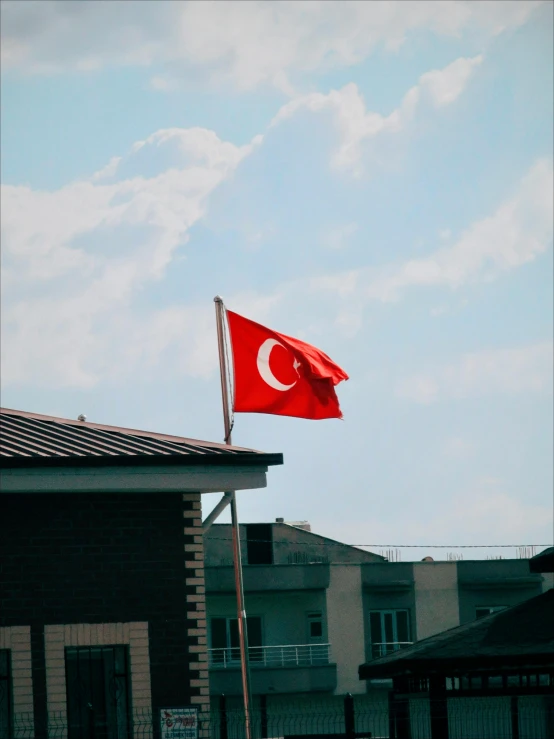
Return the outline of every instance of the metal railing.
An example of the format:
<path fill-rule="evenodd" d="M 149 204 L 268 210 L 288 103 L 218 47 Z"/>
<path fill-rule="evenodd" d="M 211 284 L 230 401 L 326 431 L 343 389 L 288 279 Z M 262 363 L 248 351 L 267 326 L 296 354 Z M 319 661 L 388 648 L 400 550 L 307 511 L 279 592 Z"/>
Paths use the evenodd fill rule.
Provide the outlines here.
<path fill-rule="evenodd" d="M 309 666 L 326 665 L 330 663 L 330 644 L 305 644 L 303 645 L 284 645 L 253 647 L 249 647 L 249 659 L 252 666 L 277 667 Z M 209 649 L 209 666 L 215 668 L 239 667 L 240 663 L 240 653 L 238 648 L 221 648 L 217 649 Z"/>
<path fill-rule="evenodd" d="M 373 643 L 372 646 L 372 659 L 376 659 L 394 652 L 406 647 L 410 646 L 414 643 L 410 641 L 411 642 L 395 642 Z"/>

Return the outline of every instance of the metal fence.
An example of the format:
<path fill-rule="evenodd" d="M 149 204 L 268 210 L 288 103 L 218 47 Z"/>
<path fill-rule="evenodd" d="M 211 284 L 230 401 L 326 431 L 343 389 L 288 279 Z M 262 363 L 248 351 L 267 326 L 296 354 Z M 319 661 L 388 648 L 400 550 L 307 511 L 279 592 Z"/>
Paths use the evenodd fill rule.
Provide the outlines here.
<path fill-rule="evenodd" d="M 385 697 L 377 700 L 367 695 L 341 697 L 330 696 L 307 701 L 283 696 L 256 697 L 251 717 L 251 736 L 255 739 L 432 739 L 430 702 L 419 698 L 409 701 L 401 715 L 392 716 Z M 554 735 L 554 700 L 552 696 L 519 696 L 518 721 L 514 724 L 509 697 L 449 699 L 447 703 L 449 739 L 552 739 Z M 0 727 L 0 739 L 162 739 L 160 716 L 147 711 L 133 711 L 125 725 L 107 725 L 98 720 L 81 726 L 68 725 L 66 717 L 51 715 L 47 726 L 37 724 L 31 714 L 15 715 L 10 728 Z M 216 698 L 209 713 L 199 714 L 196 727 L 166 735 L 183 739 L 246 739 L 244 711 L 237 706 L 237 701 Z"/>

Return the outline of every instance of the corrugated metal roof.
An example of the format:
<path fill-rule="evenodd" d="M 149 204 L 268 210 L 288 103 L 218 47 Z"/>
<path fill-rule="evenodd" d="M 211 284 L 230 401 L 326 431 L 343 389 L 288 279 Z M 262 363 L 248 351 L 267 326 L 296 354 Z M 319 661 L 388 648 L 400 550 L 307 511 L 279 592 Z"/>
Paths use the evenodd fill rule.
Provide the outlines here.
<path fill-rule="evenodd" d="M 254 464 L 261 465 L 282 464 L 282 454 L 267 454 L 255 450 L 158 433 L 60 418 L 10 409 L 0 409 L 0 467 L 27 466 L 49 466 L 60 464 L 148 463 L 215 464 Z"/>

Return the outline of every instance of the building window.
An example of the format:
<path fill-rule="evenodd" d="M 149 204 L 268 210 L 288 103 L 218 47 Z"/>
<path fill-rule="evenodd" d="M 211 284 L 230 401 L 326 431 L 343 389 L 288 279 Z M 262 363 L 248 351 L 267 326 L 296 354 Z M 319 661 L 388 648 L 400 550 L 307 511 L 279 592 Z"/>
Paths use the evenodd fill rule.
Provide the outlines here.
<path fill-rule="evenodd" d="M 213 664 L 223 665 L 240 662 L 240 648 L 237 618 L 213 617 L 211 621 L 211 660 Z M 247 625 L 249 652 L 249 658 L 251 662 L 263 661 L 262 636 L 262 620 L 260 616 L 247 617 Z"/>
<path fill-rule="evenodd" d="M 323 623 L 322 612 L 310 612 L 307 614 L 308 628 L 308 638 L 310 643 L 321 643 L 323 639 Z"/>
<path fill-rule="evenodd" d="M 411 644 L 411 637 L 409 613 L 407 610 L 385 610 L 370 612 L 370 622 L 371 640 L 372 658 L 375 659 L 395 651 Z"/>
<path fill-rule="evenodd" d="M 273 549 L 272 524 L 246 524 L 247 554 L 247 560 L 249 565 L 264 565 L 273 564 Z"/>
<path fill-rule="evenodd" d="M 68 739 L 93 739 L 98 736 L 108 739 L 130 739 L 129 718 L 128 649 L 124 646 L 105 646 L 101 647 L 69 647 L 65 651 L 68 719 Z"/>
<path fill-rule="evenodd" d="M 10 662 L 10 651 L 7 649 L 0 649 L 0 737 L 9 739 L 13 736 L 12 731 L 12 692 Z"/>
<path fill-rule="evenodd" d="M 476 619 L 481 618 L 503 610 L 507 607 L 502 605 L 500 606 L 481 606 L 476 608 Z"/>

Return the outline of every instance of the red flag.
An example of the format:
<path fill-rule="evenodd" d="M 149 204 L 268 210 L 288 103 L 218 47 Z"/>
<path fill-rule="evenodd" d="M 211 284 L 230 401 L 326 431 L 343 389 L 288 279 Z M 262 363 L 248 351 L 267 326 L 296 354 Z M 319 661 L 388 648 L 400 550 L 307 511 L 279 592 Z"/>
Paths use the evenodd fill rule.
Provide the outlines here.
<path fill-rule="evenodd" d="M 231 339 L 234 367 L 234 411 L 272 414 L 298 417 L 316 420 L 342 417 L 334 386 L 343 380 L 348 380 L 348 375 L 324 353 L 315 347 L 302 341 L 274 331 L 227 310 L 228 323 Z"/>

